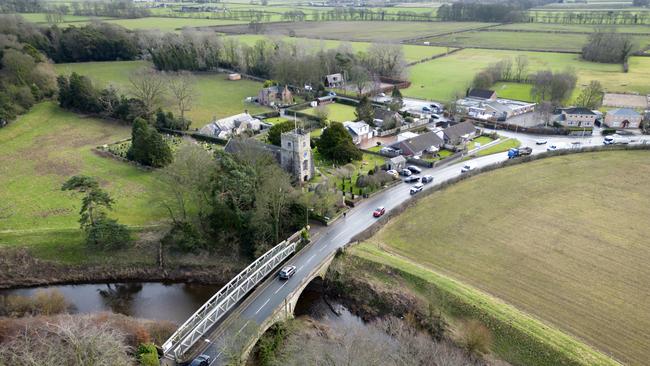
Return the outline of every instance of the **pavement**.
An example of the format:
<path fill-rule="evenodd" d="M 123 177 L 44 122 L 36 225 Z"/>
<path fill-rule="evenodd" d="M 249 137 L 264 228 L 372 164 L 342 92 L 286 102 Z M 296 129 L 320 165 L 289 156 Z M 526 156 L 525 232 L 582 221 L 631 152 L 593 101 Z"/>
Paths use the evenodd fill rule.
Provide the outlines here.
<path fill-rule="evenodd" d="M 294 265 L 298 268 L 296 274 L 288 280 L 282 281 L 275 276 L 271 276 L 240 304 L 236 310 L 239 314 L 237 322 L 227 323 L 215 326 L 211 333 L 206 335 L 204 344 L 199 347 L 203 353 L 211 356 L 211 365 L 220 365 L 225 363 L 220 344 L 229 335 L 238 335 L 251 324 L 261 324 L 278 308 L 291 293 L 299 287 L 303 278 L 314 270 L 331 254 L 348 243 L 356 235 L 371 226 L 377 219 L 371 215 L 375 207 L 384 206 L 387 212 L 412 198 L 409 191 L 411 184 L 402 183 L 362 201 L 348 212 L 346 217 L 321 230 L 311 246 L 305 248 L 288 260 L 287 265 Z M 520 140 L 523 146 L 530 146 L 533 150 L 533 154 L 544 152 L 549 145 L 555 145 L 561 148 L 569 148 L 575 146 L 574 142 L 580 142 L 581 146 L 603 145 L 603 136 L 580 137 L 527 135 L 508 131 L 497 131 L 502 135 Z M 434 181 L 424 185 L 424 190 L 430 189 L 436 185 L 461 175 L 461 168 L 467 161 L 440 167 L 424 169 L 420 175 L 430 174 L 434 176 Z M 507 160 L 507 152 L 470 159 L 477 168 Z M 536 141 L 542 139 L 548 140 L 546 145 L 536 145 Z"/>

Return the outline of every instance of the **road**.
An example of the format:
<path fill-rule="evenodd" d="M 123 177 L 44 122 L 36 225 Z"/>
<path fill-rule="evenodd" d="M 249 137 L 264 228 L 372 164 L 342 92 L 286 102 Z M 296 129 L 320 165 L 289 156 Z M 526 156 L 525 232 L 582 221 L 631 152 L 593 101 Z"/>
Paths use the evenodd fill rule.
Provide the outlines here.
<path fill-rule="evenodd" d="M 297 266 L 297 273 L 287 281 L 280 281 L 277 277 L 273 276 L 265 281 L 240 306 L 239 322 L 223 327 L 233 329 L 218 329 L 207 336 L 203 346 L 203 353 L 208 354 L 212 359 L 211 365 L 219 365 L 223 360 L 220 350 L 219 340 L 228 334 L 239 334 L 252 322 L 260 324 L 271 315 L 300 284 L 303 277 L 311 272 L 332 253 L 349 242 L 356 235 L 369 227 L 377 220 L 372 215 L 372 211 L 379 206 L 385 207 L 387 212 L 411 198 L 409 190 L 410 184 L 403 183 L 390 188 L 362 202 L 350 210 L 347 215 L 322 231 L 312 246 L 307 247 L 290 259 L 288 264 Z M 580 141 L 582 146 L 602 145 L 603 138 L 599 136 L 581 138 L 561 136 L 536 136 L 499 130 L 499 134 L 520 140 L 523 146 L 531 146 L 534 154 L 546 151 L 546 146 L 555 145 L 561 148 L 568 148 L 576 141 Z M 433 183 L 425 184 L 424 190 L 431 189 L 434 185 L 451 179 L 461 174 L 461 168 L 466 162 L 462 162 L 443 167 L 424 169 L 420 175 L 429 174 L 434 176 Z M 471 160 L 478 168 L 507 160 L 507 152 L 476 158 Z M 548 141 L 546 145 L 536 145 L 535 140 L 544 139 Z"/>

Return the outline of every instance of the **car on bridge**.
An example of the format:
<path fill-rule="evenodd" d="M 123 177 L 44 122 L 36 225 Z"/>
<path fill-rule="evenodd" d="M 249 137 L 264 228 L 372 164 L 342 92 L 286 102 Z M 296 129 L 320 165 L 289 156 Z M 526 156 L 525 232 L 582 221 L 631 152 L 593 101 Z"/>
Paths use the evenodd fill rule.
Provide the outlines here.
<path fill-rule="evenodd" d="M 380 217 L 385 214 L 385 207 L 381 206 L 374 210 L 373 215 L 375 217 Z"/>
<path fill-rule="evenodd" d="M 189 365 L 190 366 L 209 366 L 210 362 L 210 356 L 209 356 L 205 354 L 201 354 L 192 361 Z"/>
<path fill-rule="evenodd" d="M 296 267 L 292 265 L 291 266 L 287 266 L 283 267 L 279 273 L 279 278 L 281 279 L 285 279 L 285 280 L 290 278 L 294 275 L 296 271 Z"/>

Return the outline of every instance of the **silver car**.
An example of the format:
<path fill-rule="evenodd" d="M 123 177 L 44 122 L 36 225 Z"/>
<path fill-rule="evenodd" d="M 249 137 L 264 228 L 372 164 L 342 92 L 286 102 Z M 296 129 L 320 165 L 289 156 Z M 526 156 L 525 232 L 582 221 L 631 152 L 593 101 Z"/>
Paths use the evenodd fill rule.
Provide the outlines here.
<path fill-rule="evenodd" d="M 284 266 L 279 273 L 279 278 L 282 279 L 288 279 L 294 275 L 296 271 L 296 267 L 294 266 Z"/>

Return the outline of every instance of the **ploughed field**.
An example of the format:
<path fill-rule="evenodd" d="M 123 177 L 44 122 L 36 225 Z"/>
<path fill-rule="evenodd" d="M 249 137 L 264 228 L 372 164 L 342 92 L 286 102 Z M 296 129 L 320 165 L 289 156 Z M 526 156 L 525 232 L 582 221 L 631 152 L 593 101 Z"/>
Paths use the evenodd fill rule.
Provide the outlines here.
<path fill-rule="evenodd" d="M 545 322 L 549 323 L 623 362 L 632 365 L 647 365 L 650 348 L 650 314 L 648 302 L 650 298 L 650 227 L 647 223 L 650 212 L 650 153 L 643 151 L 615 151 L 555 157 L 489 172 L 462 182 L 426 197 L 391 221 L 364 245 L 371 245 L 415 264 L 446 275 L 491 294 Z"/>

